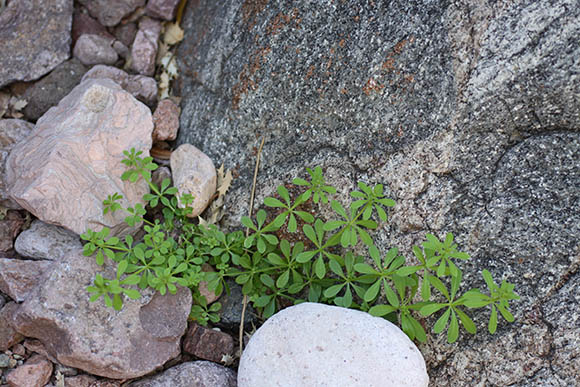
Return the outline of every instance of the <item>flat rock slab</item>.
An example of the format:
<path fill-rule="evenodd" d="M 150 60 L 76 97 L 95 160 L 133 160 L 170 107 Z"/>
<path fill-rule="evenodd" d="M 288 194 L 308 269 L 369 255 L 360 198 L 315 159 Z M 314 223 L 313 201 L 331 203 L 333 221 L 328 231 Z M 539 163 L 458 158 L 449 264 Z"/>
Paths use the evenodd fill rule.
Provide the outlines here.
<path fill-rule="evenodd" d="M 185 331 L 192 301 L 190 289 L 180 288 L 176 294 L 161 296 L 149 290 L 142 292 L 143 296 L 136 301 L 125 298 L 123 308 L 120 312 L 106 307 L 102 300 L 91 303 L 85 287 L 92 285 L 95 274 L 103 271 L 103 267 L 97 265 L 94 258 L 82 256 L 82 250 L 77 250 L 61 261 L 54 264 L 53 269 L 32 295 L 22 305 L 13 317 L 15 328 L 25 336 L 37 338 L 44 344 L 48 352 L 61 364 L 81 369 L 92 374 L 115 379 L 135 378 L 151 372 L 180 353 L 180 340 Z M 111 279 L 116 273 L 112 268 L 105 268 L 103 275 Z"/>
<path fill-rule="evenodd" d="M 303 303 L 280 311 L 265 322 L 252 336 L 241 357 L 238 372 L 238 387 L 313 386 L 353 387 L 392 386 L 427 387 L 429 379 L 422 355 L 410 339 L 397 327 L 385 319 L 374 317 L 367 313 L 344 308 L 313 303 Z"/>
<path fill-rule="evenodd" d="M 130 387 L 179 387 L 183 386 L 192 387 L 237 387 L 235 372 L 230 369 L 208 361 L 194 361 L 188 362 L 172 367 L 158 375 L 140 380 L 129 384 Z"/>
<path fill-rule="evenodd" d="M 0 74 L 0 88 L 14 81 L 29 81 L 38 79 L 69 58 L 70 54 L 72 17 L 73 11 L 73 0 L 30 0 L 26 1 L 9 1 L 7 7 L 0 14 Z"/>
<path fill-rule="evenodd" d="M 34 259 L 59 260 L 68 254 L 70 251 L 82 248 L 82 244 L 77 234 L 61 227 L 45 223 L 39 220 L 34 220 L 28 229 L 19 234 L 14 244 L 15 249 L 20 255 Z"/>
<path fill-rule="evenodd" d="M 147 156 L 152 143 L 151 136 L 153 124 L 150 110 L 109 78 L 84 81 L 57 105 L 39 119 L 33 134 L 26 141 L 14 146 L 7 162 L 7 181 L 11 188 L 10 194 L 13 199 L 44 222 L 62 226 L 78 234 L 84 233 L 88 228 L 98 231 L 104 226 L 111 228 L 114 234 L 128 231 L 123 212 L 103 214 L 102 203 L 108 196 L 117 192 L 123 195 L 122 206 L 127 207 L 142 201 L 142 197 L 148 190 L 147 182 L 140 180 L 135 184 L 120 180 L 125 167 L 120 161 L 124 158 L 123 151 L 133 148 L 144 151 L 143 157 Z"/>
<path fill-rule="evenodd" d="M 6 380 L 10 387 L 44 387 L 50 380 L 53 369 L 53 364 L 48 360 L 39 355 L 33 355 L 23 364 L 19 366 L 7 375 Z"/>

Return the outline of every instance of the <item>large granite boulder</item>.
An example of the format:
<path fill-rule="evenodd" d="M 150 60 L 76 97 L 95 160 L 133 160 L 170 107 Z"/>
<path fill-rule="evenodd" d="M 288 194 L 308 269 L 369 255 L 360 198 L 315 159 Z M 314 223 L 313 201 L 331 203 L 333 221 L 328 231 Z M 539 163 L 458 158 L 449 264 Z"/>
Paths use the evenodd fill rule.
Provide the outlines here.
<path fill-rule="evenodd" d="M 464 334 L 456 345 L 447 345 L 444 338 L 435 338 L 422 347 L 434 385 L 521 384 L 572 382 L 577 376 L 577 363 L 562 361 L 554 369 L 545 348 L 556 348 L 559 359 L 573 359 L 578 349 L 567 337 L 578 327 L 579 301 L 567 284 L 576 268 L 580 230 L 580 102 L 579 61 L 580 10 L 572 0 L 498 2 L 469 0 L 453 1 L 332 2 L 323 6 L 306 1 L 215 2 L 204 0 L 188 4 L 183 21 L 186 35 L 178 50 L 181 80 L 182 112 L 178 143 L 192 143 L 218 164 L 237 169 L 240 175 L 227 195 L 225 226 L 234 226 L 247 209 L 257 146 L 265 138 L 256 202 L 275 192 L 276 185 L 304 176 L 303 166 L 322 165 L 330 182 L 339 187 L 339 198 L 345 199 L 358 180 L 383 184 L 396 203 L 390 223 L 374 235 L 381 248 L 397 246 L 410 258 L 411 246 L 423 240 L 426 231 L 442 235 L 451 230 L 462 248 L 474 258 L 463 266 L 465 286 L 485 286 L 478 273 L 486 267 L 497 278 L 514 282 L 522 300 L 513 304 L 517 323 L 501 326 L 495 337 L 481 332 L 476 340 Z M 555 302 L 566 298 L 572 305 L 567 320 L 559 319 Z M 474 314 L 483 332 L 487 311 Z M 531 352 L 533 342 L 542 344 Z"/>
<path fill-rule="evenodd" d="M 180 340 L 187 327 L 187 318 L 191 309 L 192 299 L 190 289 L 180 288 L 175 295 L 168 294 L 163 296 L 148 289 L 142 292 L 141 299 L 133 300 L 124 297 L 123 309 L 119 311 L 106 307 L 103 301 L 90 302 L 86 287 L 92 285 L 96 272 L 113 279 L 116 271 L 112 265 L 103 267 L 97 265 L 94 258 L 82 256 L 82 250 L 78 249 L 53 265 L 50 272 L 45 273 L 43 281 L 21 306 L 12 317 L 14 326 L 18 332 L 28 337 L 38 338 L 50 353 L 60 364 L 81 369 L 91 374 L 118 379 L 134 378 L 150 373 L 180 354 Z"/>
<path fill-rule="evenodd" d="M 14 81 L 28 81 L 37 79 L 49 72 L 58 65 L 69 58 L 70 54 L 72 17 L 73 11 L 73 0 L 24 0 L 20 1 L 9 1 L 5 9 L 0 12 L 0 76 L 0 88 Z"/>
<path fill-rule="evenodd" d="M 153 124 L 150 110 L 110 79 L 95 79 L 83 82 L 38 120 L 35 130 L 28 139 L 14 146 L 7 161 L 7 184 L 11 186 L 10 193 L 12 199 L 43 221 L 64 227 L 79 234 L 90 228 L 97 231 L 104 226 L 111 228 L 114 234 L 127 231 L 123 212 L 103 214 L 102 201 L 116 192 L 122 193 L 124 206 L 131 206 L 142 201 L 142 197 L 148 190 L 147 182 L 140 180 L 135 184 L 120 179 L 126 167 L 120 162 L 124 158 L 123 151 L 133 148 L 144 151 L 143 157 L 147 156 L 152 142 L 151 136 Z"/>

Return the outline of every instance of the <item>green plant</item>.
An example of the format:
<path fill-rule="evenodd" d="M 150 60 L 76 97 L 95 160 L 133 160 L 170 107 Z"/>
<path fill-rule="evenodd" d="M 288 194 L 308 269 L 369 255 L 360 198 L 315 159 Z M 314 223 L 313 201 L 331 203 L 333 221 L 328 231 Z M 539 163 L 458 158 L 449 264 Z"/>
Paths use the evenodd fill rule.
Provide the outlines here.
<path fill-rule="evenodd" d="M 475 288 L 460 295 L 462 272 L 457 263 L 469 259 L 469 255 L 458 250 L 451 232 L 442 240 L 428 233 L 422 247 L 414 246 L 413 252 L 418 264 L 410 266 L 395 247 L 382 254 L 376 246 L 369 232 L 378 228 L 379 222 L 387 221 L 387 209 L 396 205 L 393 200 L 386 198 L 381 184 L 371 187 L 359 181 L 357 191 L 351 192 L 352 201 L 346 208 L 336 200 L 328 197 L 337 191 L 324 180 L 321 167 L 307 170 L 311 180 L 294 179 L 295 189 L 303 189 L 293 200 L 286 186 L 278 186 L 277 193 L 280 198 L 269 197 L 264 200 L 264 205 L 280 213 L 274 217 L 261 208 L 254 218 L 244 216 L 240 221 L 250 231 L 246 237 L 240 230 L 225 234 L 214 225 L 199 225 L 187 217 L 193 197 L 179 197 L 166 178 L 158 188 L 152 181 L 150 172 L 157 167 L 150 157 L 140 158 L 140 152 L 130 151 L 123 162 L 129 167 L 121 178 L 134 182 L 143 177 L 152 191 L 143 197 L 149 208 L 162 207 L 163 220 L 147 220 L 145 207 L 139 204 L 125 209 L 127 225 L 134 226 L 143 221 L 145 234 L 142 241 L 134 241 L 131 236 L 109 238 L 107 229 L 96 232 L 90 230 L 83 234 L 85 256 L 95 255 L 98 264 L 103 265 L 105 257 L 117 263 L 116 279 L 106 279 L 98 275 L 89 290 L 92 302 L 103 296 L 106 305 L 121 309 L 124 297 L 139 298 L 138 289 L 152 288 L 163 294 L 176 292 L 178 285 L 191 288 L 196 302 L 189 317 L 203 324 L 218 321 L 219 303 L 209 305 L 198 289 L 200 282 L 205 281 L 209 289 L 219 295 L 228 290 L 226 279 L 233 278 L 264 318 L 268 318 L 282 307 L 306 301 L 327 303 L 362 310 L 398 323 L 409 337 L 424 342 L 427 334 L 419 320 L 443 310 L 432 329 L 436 334 L 446 330 L 449 343 L 457 340 L 460 322 L 468 333 L 476 333 L 476 326 L 464 310 L 489 306 L 491 311 L 488 329 L 493 334 L 497 326 L 497 310 L 508 321 L 513 321 L 508 302 L 519 298 L 513 291 L 514 286 L 504 281 L 498 287 L 493 281 L 489 272 L 484 269 L 483 277 L 489 289 L 488 295 Z M 306 210 L 308 201 L 329 205 L 337 217 L 325 221 Z M 120 194 L 113 194 L 104 201 L 104 213 L 122 210 Z M 368 250 L 368 258 L 356 254 L 354 249 L 364 247 Z M 202 271 L 203 265 L 210 265 L 214 271 Z"/>

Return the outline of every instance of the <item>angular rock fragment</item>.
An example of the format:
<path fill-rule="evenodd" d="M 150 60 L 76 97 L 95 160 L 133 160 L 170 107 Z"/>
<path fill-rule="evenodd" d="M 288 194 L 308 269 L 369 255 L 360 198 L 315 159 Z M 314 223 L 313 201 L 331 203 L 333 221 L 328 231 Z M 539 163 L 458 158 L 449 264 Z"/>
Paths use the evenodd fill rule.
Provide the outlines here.
<path fill-rule="evenodd" d="M 114 40 L 114 38 L 107 30 L 104 26 L 103 26 L 96 20 L 86 13 L 76 9 L 73 15 L 72 34 L 73 46 L 80 36 L 85 34 L 98 35 L 109 40 Z"/>
<path fill-rule="evenodd" d="M 0 259 L 0 290 L 9 296 L 14 300 L 18 302 L 24 301 L 28 296 L 38 285 L 42 281 L 42 276 L 50 267 L 53 263 L 46 261 L 37 261 L 1 258 Z"/>
<path fill-rule="evenodd" d="M 50 380 L 53 369 L 52 363 L 40 355 L 34 355 L 23 364 L 19 366 L 7 375 L 6 380 L 10 387 L 44 387 Z"/>
<path fill-rule="evenodd" d="M 180 0 L 149 0 L 147 4 L 146 11 L 148 15 L 165 20 L 174 20 L 175 16 L 178 4 L 179 4 Z"/>
<path fill-rule="evenodd" d="M 121 176 L 125 168 L 121 161 L 124 150 L 133 148 L 144 151 L 145 157 L 151 145 L 152 120 L 150 110 L 111 80 L 100 79 L 83 82 L 78 86 L 54 108 L 49 110 L 38 122 L 33 135 L 25 142 L 20 143 L 13 148 L 7 162 L 7 181 L 11 188 L 11 198 L 43 221 L 61 226 L 80 234 L 88 229 L 99 230 L 104 226 L 111 228 L 113 233 L 128 231 L 122 212 L 103 214 L 102 201 L 117 191 L 123 195 L 122 206 L 132 206 L 142 201 L 142 195 L 148 191 L 147 183 L 141 180 L 135 183 L 123 182 Z"/>
<path fill-rule="evenodd" d="M 15 250 L 22 256 L 36 259 L 59 260 L 71 251 L 82 247 L 82 244 L 77 234 L 61 227 L 45 223 L 39 220 L 34 220 L 28 229 L 19 234 L 14 244 Z"/>
<path fill-rule="evenodd" d="M 187 386 L 200 386 L 233 387 L 237 386 L 236 377 L 236 373 L 230 369 L 208 361 L 194 361 L 180 364 L 176 366 L 172 367 L 157 375 L 133 382 L 127 386 L 132 387 L 164 387 Z"/>
<path fill-rule="evenodd" d="M 199 215 L 204 211 L 213 195 L 216 191 L 217 177 L 215 167 L 211 159 L 206 155 L 194 146 L 190 144 L 183 144 L 171 153 L 170 163 L 173 177 L 174 185 L 178 190 L 178 195 L 191 194 L 194 198 L 192 205 L 193 211 L 189 216 L 194 217 Z"/>
<path fill-rule="evenodd" d="M 8 302 L 0 311 L 0 351 L 4 351 L 23 340 L 25 336 L 23 336 L 14 329 L 12 321 L 13 316 L 19 306 L 13 302 Z"/>
<path fill-rule="evenodd" d="M 148 289 L 141 292 L 143 296 L 135 301 L 125 297 L 123 308 L 119 311 L 106 307 L 102 299 L 90 303 L 86 289 L 87 285 L 92 284 L 95 274 L 99 273 L 108 278 L 115 278 L 116 269 L 106 263 L 104 267 L 98 266 L 93 257 L 85 257 L 80 249 L 70 254 L 61 261 L 55 262 L 53 268 L 33 294 L 21 306 L 12 319 L 17 330 L 28 337 L 38 338 L 45 345 L 47 350 L 60 364 L 81 369 L 92 374 L 116 379 L 135 378 L 151 372 L 180 353 L 180 340 L 185 331 L 192 301 L 191 291 L 180 287 L 175 295 L 168 294 L 163 296 Z"/>
<path fill-rule="evenodd" d="M 145 5 L 146 0 L 79 0 L 79 2 L 87 8 L 92 16 L 96 18 L 103 26 L 109 27 L 117 25 L 125 16 L 127 16 L 138 8 Z"/>
<path fill-rule="evenodd" d="M 282 310 L 273 316 L 253 334 L 241 357 L 238 372 L 238 383 L 240 387 L 252 387 L 284 385 L 375 386 L 392 386 L 427 387 L 429 379 L 423 357 L 417 348 L 404 332 L 388 321 L 360 311 L 314 303 L 304 303 Z"/>
<path fill-rule="evenodd" d="M 13 200 L 9 198 L 9 187 L 6 182 L 6 161 L 13 147 L 18 143 L 30 135 L 34 129 L 34 125 L 26 121 L 17 119 L 0 119 L 0 206 L 13 209 L 19 209 L 22 207 Z"/>
<path fill-rule="evenodd" d="M 131 47 L 137 33 L 138 29 L 137 24 L 133 22 L 130 23 L 122 24 L 114 28 L 114 33 L 115 37 L 120 41 L 127 47 Z"/>
<path fill-rule="evenodd" d="M 192 322 L 185 336 L 183 344 L 183 350 L 188 353 L 202 359 L 212 361 L 216 363 L 222 363 L 228 356 L 232 356 L 234 351 L 234 343 L 233 339 L 229 334 L 204 327 Z"/>
<path fill-rule="evenodd" d="M 170 141 L 175 140 L 179 129 L 179 119 L 180 111 L 179 106 L 169 99 L 165 99 L 160 101 L 153 115 L 154 126 L 153 137 L 153 141 Z"/>
<path fill-rule="evenodd" d="M 158 46 L 158 39 L 162 27 L 159 22 L 148 18 L 144 18 L 139 23 L 139 28 L 132 46 L 131 57 L 131 68 L 136 72 L 148 76 L 154 75 L 155 69 L 155 64 Z"/>
<path fill-rule="evenodd" d="M 22 98 L 28 102 L 23 111 L 25 117 L 29 120 L 35 121 L 43 115 L 51 107 L 57 105 L 59 101 L 63 98 L 75 87 L 79 84 L 87 69 L 79 60 L 73 58 L 64 62 L 58 66 L 47 75 L 27 88 Z"/>
<path fill-rule="evenodd" d="M 76 42 L 73 51 L 74 56 L 80 60 L 85 65 L 108 64 L 114 64 L 118 59 L 117 51 L 113 48 L 111 40 L 95 34 L 86 34 L 80 36 Z"/>
<path fill-rule="evenodd" d="M 115 67 L 102 65 L 96 65 L 89 70 L 83 77 L 81 81 L 84 81 L 88 79 L 111 79 L 136 98 L 150 105 L 156 102 L 158 89 L 156 81 L 152 78 L 141 75 L 130 75 L 124 71 Z"/>
<path fill-rule="evenodd" d="M 0 14 L 0 68 L 0 88 L 16 80 L 29 81 L 37 79 L 50 71 L 69 57 L 71 38 L 70 34 L 72 21 L 73 5 L 73 0 L 31 0 L 27 1 L 9 1 L 6 7 Z"/>
<path fill-rule="evenodd" d="M 4 219 L 0 220 L 0 252 L 6 252 L 10 250 L 14 247 L 14 239 L 20 232 L 26 221 L 27 220 L 16 211 L 11 210 L 6 213 Z"/>

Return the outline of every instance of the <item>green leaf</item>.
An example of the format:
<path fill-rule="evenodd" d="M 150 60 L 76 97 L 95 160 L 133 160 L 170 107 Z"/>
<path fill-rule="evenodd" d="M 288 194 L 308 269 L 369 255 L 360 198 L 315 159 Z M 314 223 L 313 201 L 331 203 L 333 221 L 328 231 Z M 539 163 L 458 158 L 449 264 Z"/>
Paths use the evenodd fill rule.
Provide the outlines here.
<path fill-rule="evenodd" d="M 276 286 L 279 288 L 281 288 L 285 287 L 289 280 L 290 272 L 291 271 L 287 270 L 281 274 L 278 278 L 276 282 Z"/>
<path fill-rule="evenodd" d="M 445 328 L 448 322 L 451 311 L 451 308 L 448 308 L 444 314 L 440 316 L 440 317 L 436 322 L 433 327 L 433 332 L 437 334 L 441 333 Z"/>
<path fill-rule="evenodd" d="M 370 302 L 376 298 L 379 292 L 381 283 L 381 279 L 378 279 L 375 283 L 368 288 L 364 295 L 364 301 L 369 302 Z"/>
<path fill-rule="evenodd" d="M 443 308 L 447 307 L 449 305 L 445 304 L 433 303 L 434 304 L 429 304 L 422 307 L 420 310 L 421 315 L 426 316 L 424 317 L 429 316 Z"/>
<path fill-rule="evenodd" d="M 326 267 L 323 259 L 322 256 L 319 256 L 315 263 L 315 273 L 319 279 L 323 279 L 326 274 Z"/>
<path fill-rule="evenodd" d="M 513 322 L 515 319 L 513 315 L 505 308 L 501 305 L 498 305 L 497 307 L 502 315 L 506 321 L 511 322 Z"/>
<path fill-rule="evenodd" d="M 365 274 L 377 274 L 380 273 L 369 265 L 365 263 L 358 263 L 354 265 L 354 267 L 355 271 Z"/>
<path fill-rule="evenodd" d="M 453 343 L 457 340 L 459 332 L 459 330 L 458 321 L 455 313 L 452 309 L 451 316 L 451 320 L 448 332 L 447 339 L 448 343 Z"/>
<path fill-rule="evenodd" d="M 384 305 L 380 304 L 382 305 L 376 305 L 370 308 L 368 312 L 372 315 L 377 317 L 381 317 L 393 312 L 393 311 L 397 310 L 396 308 L 390 305 Z"/>
<path fill-rule="evenodd" d="M 497 328 L 498 319 L 497 316 L 497 310 L 495 306 L 496 305 L 492 305 L 492 311 L 488 325 L 488 331 L 492 334 L 494 334 Z"/>
<path fill-rule="evenodd" d="M 331 298 L 337 295 L 340 290 L 346 285 L 342 284 L 336 284 L 338 285 L 334 285 L 328 288 L 324 291 L 324 296 L 328 298 Z"/>
<path fill-rule="evenodd" d="M 141 295 L 137 290 L 131 289 L 123 289 L 123 293 L 129 297 L 131 299 L 135 300 L 140 298 L 141 296 Z"/>
<path fill-rule="evenodd" d="M 273 207 L 277 208 L 282 207 L 286 207 L 286 205 L 279 200 L 271 197 L 266 197 L 264 200 L 264 204 L 269 207 Z"/>
<path fill-rule="evenodd" d="M 467 332 L 474 334 L 476 333 L 477 329 L 474 322 L 473 321 L 469 316 L 462 311 L 458 309 L 455 309 L 455 310 Z"/>

